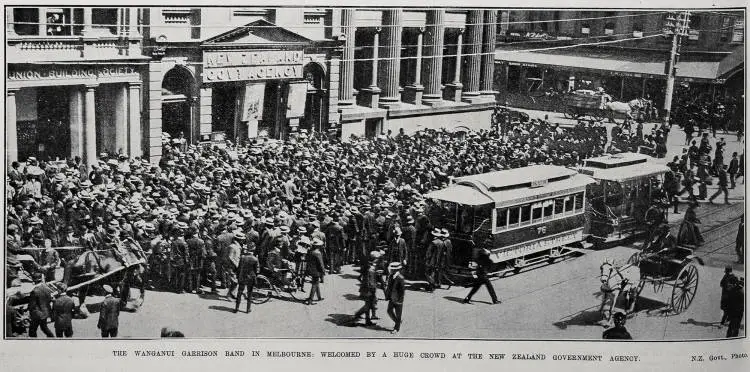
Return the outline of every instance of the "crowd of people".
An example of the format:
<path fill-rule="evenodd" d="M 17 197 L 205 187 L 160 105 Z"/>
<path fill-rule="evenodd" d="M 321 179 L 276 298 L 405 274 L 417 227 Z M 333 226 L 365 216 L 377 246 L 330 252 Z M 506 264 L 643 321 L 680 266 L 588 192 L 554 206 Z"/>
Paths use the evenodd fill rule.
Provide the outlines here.
<path fill-rule="evenodd" d="M 371 264 L 374 251 L 386 267 L 393 262 L 401 262 L 406 278 L 428 281 L 433 289 L 439 281 L 434 262 L 449 263 L 452 258 L 444 243 L 438 254 L 433 239 L 447 239 L 447 233 L 431 225 L 424 193 L 447 186 L 450 178 L 536 164 L 579 166 L 584 159 L 604 154 L 607 141 L 606 127 L 582 122 L 571 128 L 561 128 L 542 119 L 498 124 L 496 130 L 464 131 L 424 130 L 411 135 L 387 133 L 372 139 L 341 140 L 320 134 L 298 134 L 286 141 L 258 140 L 241 146 L 226 142 L 220 146 L 175 144 L 165 140 L 160 162 L 154 165 L 145 159 L 103 153 L 90 169 L 77 158 L 57 163 L 29 158 L 24 165 L 14 162 L 8 172 L 6 201 L 8 286 L 59 279 L 59 268 L 81 264 L 75 260 L 85 251 L 109 251 L 119 260 L 124 261 L 123 247 L 146 262 L 148 269 L 144 279 L 148 287 L 179 292 L 201 293 L 206 286 L 213 292 L 226 287 L 228 297 L 239 298 L 255 272 L 263 272 L 283 283 L 289 270 L 312 277 L 315 285 L 322 281 L 325 273 L 338 273 L 345 264 L 358 264 L 364 272 Z M 693 162 L 692 152 L 688 152 L 673 166 L 675 173 L 690 176 L 691 169 L 703 166 L 701 161 Z M 319 250 L 320 261 L 310 261 L 308 252 Z M 733 175 L 732 183 L 744 165 L 736 164 Z M 697 160 L 708 150 L 701 142 Z M 119 304 L 126 305 L 128 291 L 124 291 Z M 321 296 L 311 291 L 307 304 Z M 666 138 L 667 133 L 655 133 L 653 140 Z M 713 167 L 711 171 L 722 172 L 721 167 Z M 251 253 L 255 260 L 242 258 Z"/>

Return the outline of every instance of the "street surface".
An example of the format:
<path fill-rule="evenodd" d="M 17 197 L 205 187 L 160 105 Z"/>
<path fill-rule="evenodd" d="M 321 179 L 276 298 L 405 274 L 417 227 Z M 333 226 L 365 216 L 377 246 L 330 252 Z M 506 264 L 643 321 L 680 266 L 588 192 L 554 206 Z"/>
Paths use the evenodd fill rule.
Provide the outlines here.
<path fill-rule="evenodd" d="M 123 312 L 120 317 L 119 337 L 156 338 L 165 325 L 181 331 L 188 337 L 345 337 L 478 338 L 513 339 L 600 339 L 604 329 L 598 309 L 600 302 L 599 265 L 607 259 L 613 259 L 622 265 L 640 246 L 641 241 L 599 251 L 588 251 L 583 255 L 550 265 L 528 270 L 493 282 L 502 304 L 492 305 L 486 289 L 481 289 L 470 306 L 461 303 L 469 288 L 454 287 L 429 293 L 417 289 L 407 291 L 404 309 L 402 330 L 396 337 L 388 333 L 394 324 L 388 317 L 382 291 L 377 291 L 380 298 L 377 325 L 373 327 L 352 326 L 345 323 L 362 304 L 358 297 L 358 283 L 355 270 L 347 266 L 341 275 L 328 275 L 321 287 L 324 301 L 310 307 L 295 301 L 287 293 L 262 305 L 254 305 L 252 314 L 232 313 L 235 302 L 221 296 L 148 291 L 144 305 L 135 313 Z M 719 283 L 726 265 L 732 266 L 737 274 L 744 276 L 744 265 L 736 263 L 734 248 L 739 219 L 744 209 L 744 184 L 738 182 L 737 188 L 730 191 L 731 206 L 724 206 L 720 197 L 714 206 L 703 201 L 697 211 L 707 243 L 694 252 L 707 263 L 699 268 L 699 286 L 694 302 L 685 312 L 675 316 L 666 312 L 671 287 L 666 286 L 657 294 L 652 286 L 646 286 L 638 300 L 638 312 L 626 325 L 635 340 L 674 340 L 723 338 L 727 329 L 718 325 L 721 316 Z M 91 315 L 88 319 L 74 321 L 75 337 L 99 338 L 97 307 L 102 298 L 92 297 L 87 302 Z M 667 158 L 656 160 L 665 163 L 681 151 L 684 135 L 675 125 L 669 138 Z M 743 143 L 736 142 L 736 135 L 720 134 L 728 141 L 727 158 L 735 151 L 742 151 Z M 669 214 L 669 221 L 676 232 L 683 214 Z M 709 196 L 716 190 L 716 186 L 709 186 Z M 679 210 L 683 213 L 687 206 L 682 203 Z"/>

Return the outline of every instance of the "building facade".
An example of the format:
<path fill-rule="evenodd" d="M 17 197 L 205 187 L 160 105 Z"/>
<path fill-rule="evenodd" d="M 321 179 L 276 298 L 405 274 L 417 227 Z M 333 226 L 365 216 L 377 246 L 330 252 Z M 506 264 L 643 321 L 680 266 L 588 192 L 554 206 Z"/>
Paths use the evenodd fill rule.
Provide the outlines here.
<path fill-rule="evenodd" d="M 493 10 L 462 10 L 440 9 L 419 10 L 405 9 L 343 9 L 338 11 L 338 27 L 343 43 L 338 94 L 338 106 L 342 138 L 347 139 L 352 135 L 369 137 L 390 131 L 394 133 L 401 131 L 407 133 L 430 128 L 467 129 L 489 128 L 489 117 L 495 102 L 492 64 L 496 33 L 497 12 Z"/>
<path fill-rule="evenodd" d="M 669 23 L 668 12 L 661 10 L 630 12 L 596 11 L 562 11 L 502 10 L 499 17 L 495 88 L 499 91 L 498 101 L 519 107 L 554 109 L 557 104 L 544 93 L 563 92 L 573 89 L 603 89 L 617 100 L 627 101 L 639 97 L 650 97 L 658 108 L 663 107 L 667 65 L 673 38 L 664 32 Z M 744 53 L 744 15 L 743 11 L 691 11 L 688 35 L 681 38 L 676 76 L 679 84 L 697 86 L 714 95 L 733 94 L 734 87 L 743 85 L 744 58 L 736 58 Z M 569 48 L 577 44 L 586 44 L 586 46 Z"/>
<path fill-rule="evenodd" d="M 141 30 L 138 26 L 139 10 L 135 8 L 6 8 L 6 55 L 7 61 L 6 88 L 6 157 L 8 162 L 35 156 L 50 160 L 79 157 L 92 164 L 100 152 L 123 153 L 141 157 L 143 145 L 141 113 L 143 105 L 142 85 L 147 58 L 142 55 L 142 41 Z"/>
<path fill-rule="evenodd" d="M 428 128 L 488 129 L 495 100 L 493 59 L 498 12 L 492 10 L 307 8 L 152 7 L 148 8 L 6 8 L 8 71 L 6 79 L 6 145 L 8 161 L 36 156 L 47 159 L 81 157 L 90 165 L 102 151 L 159 160 L 164 134 L 193 144 L 228 139 L 241 142 L 257 137 L 283 138 L 300 130 L 334 132 L 347 141 L 352 135 L 372 137 L 392 131 L 409 133 Z"/>

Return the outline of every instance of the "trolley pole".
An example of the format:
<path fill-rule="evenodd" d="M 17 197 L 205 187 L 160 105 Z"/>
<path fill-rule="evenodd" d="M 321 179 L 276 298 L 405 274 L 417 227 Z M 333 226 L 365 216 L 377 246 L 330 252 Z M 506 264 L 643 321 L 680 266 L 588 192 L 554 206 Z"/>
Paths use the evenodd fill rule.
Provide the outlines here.
<path fill-rule="evenodd" d="M 671 50 L 666 73 L 667 77 L 664 105 L 664 124 L 670 125 L 672 101 L 677 68 L 676 67 L 681 36 L 686 35 L 688 27 L 690 13 L 686 11 L 678 13 L 674 16 L 671 15 L 667 18 L 668 22 L 665 33 L 673 35 Z"/>

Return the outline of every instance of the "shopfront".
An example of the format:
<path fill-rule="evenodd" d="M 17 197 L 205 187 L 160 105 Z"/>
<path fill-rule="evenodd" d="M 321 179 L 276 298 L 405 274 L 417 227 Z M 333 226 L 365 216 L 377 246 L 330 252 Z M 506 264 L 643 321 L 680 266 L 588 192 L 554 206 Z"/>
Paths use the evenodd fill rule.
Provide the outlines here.
<path fill-rule="evenodd" d="M 200 86 L 202 109 L 210 101 L 210 116 L 201 113 L 200 132 L 202 139 L 213 133 L 221 133 L 224 138 L 240 142 L 254 137 L 285 138 L 291 132 L 303 128 L 313 130 L 322 127 L 322 113 L 326 112 L 323 85 L 325 73 L 306 51 L 312 45 L 312 41 L 285 29 L 263 21 L 258 21 L 246 27 L 258 26 L 250 36 L 243 27 L 202 42 L 202 68 Z"/>
<path fill-rule="evenodd" d="M 283 138 L 288 132 L 290 126 L 296 127 L 304 113 L 308 84 L 303 78 L 303 50 L 252 50 L 203 51 L 203 87 L 211 87 L 212 93 L 212 132 L 224 132 L 228 139 L 239 140 L 260 136 Z"/>
<path fill-rule="evenodd" d="M 137 65 L 107 65 L 93 64 L 63 65 L 9 64 L 6 80 L 6 152 L 9 160 L 24 160 L 31 156 L 47 160 L 65 159 L 80 156 L 90 164 L 95 161 L 100 152 L 121 153 L 133 156 L 142 156 L 141 131 L 141 75 Z"/>

